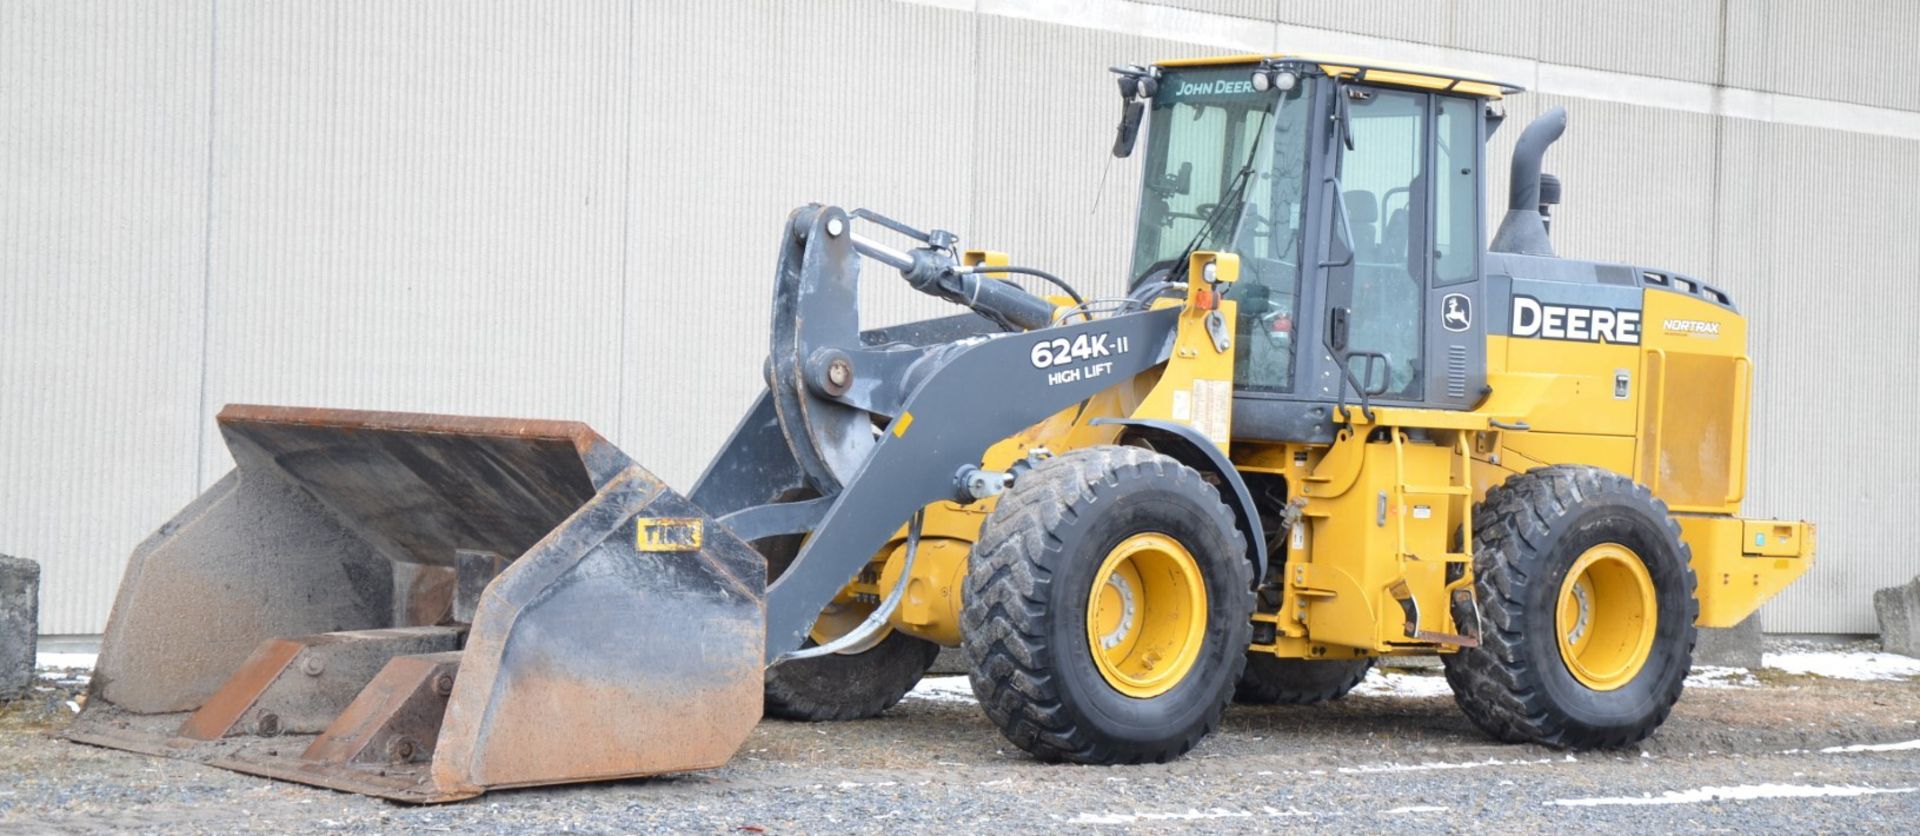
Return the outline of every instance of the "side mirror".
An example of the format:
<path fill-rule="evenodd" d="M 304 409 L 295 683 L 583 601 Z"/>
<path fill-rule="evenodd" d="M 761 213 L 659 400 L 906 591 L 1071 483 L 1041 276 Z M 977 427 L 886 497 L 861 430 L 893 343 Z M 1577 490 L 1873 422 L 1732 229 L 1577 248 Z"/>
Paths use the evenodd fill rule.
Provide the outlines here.
<path fill-rule="evenodd" d="M 1114 135 L 1114 157 L 1119 158 L 1131 158 L 1133 154 L 1133 144 L 1140 136 L 1140 117 L 1146 116 L 1146 102 L 1140 102 L 1139 98 L 1131 98 L 1119 107 L 1119 130 Z"/>
<path fill-rule="evenodd" d="M 1145 103 L 1139 99 L 1129 98 L 1123 104 L 1123 110 L 1112 151 L 1114 157 L 1121 158 L 1129 157 L 1133 152 L 1145 111 Z"/>

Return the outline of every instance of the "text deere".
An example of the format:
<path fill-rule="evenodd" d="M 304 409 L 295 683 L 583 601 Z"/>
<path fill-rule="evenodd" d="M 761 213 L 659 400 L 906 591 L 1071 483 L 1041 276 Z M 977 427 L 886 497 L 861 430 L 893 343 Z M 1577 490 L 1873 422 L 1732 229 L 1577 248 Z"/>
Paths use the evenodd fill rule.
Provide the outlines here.
<path fill-rule="evenodd" d="M 1530 296 L 1514 295 L 1510 330 L 1511 336 L 1576 341 L 1636 345 L 1641 341 L 1641 311 L 1543 302 Z"/>

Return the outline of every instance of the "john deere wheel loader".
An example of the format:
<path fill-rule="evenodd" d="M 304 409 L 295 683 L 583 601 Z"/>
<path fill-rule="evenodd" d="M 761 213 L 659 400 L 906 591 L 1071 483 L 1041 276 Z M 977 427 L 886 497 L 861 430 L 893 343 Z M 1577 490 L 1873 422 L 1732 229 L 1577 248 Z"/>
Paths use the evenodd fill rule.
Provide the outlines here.
<path fill-rule="evenodd" d="M 1810 566 L 1814 528 L 1804 522 L 1742 519 L 1751 372 L 1744 321 L 1722 289 L 1663 269 L 1556 258 L 1547 231 L 1560 186 L 1540 166 L 1566 115 L 1552 109 L 1518 138 L 1506 216 L 1483 246 L 1485 144 L 1513 87 L 1439 71 L 1297 56 L 1253 56 L 1118 68 L 1123 113 L 1114 152 L 1128 157 L 1148 123 L 1133 267 L 1125 295 L 1087 300 L 1055 276 L 872 213 L 811 204 L 791 213 L 779 252 L 765 389 L 690 493 L 677 494 L 583 424 L 230 405 L 217 419 L 237 467 L 133 553 L 74 739 L 406 801 L 452 801 L 494 788 L 695 770 L 725 763 L 761 716 L 846 720 L 880 713 L 915 685 L 940 645 L 964 647 L 978 701 L 1009 740 L 1042 759 L 1106 764 L 1169 760 L 1214 730 L 1229 701 L 1308 703 L 1341 697 L 1379 657 L 1437 653 L 1466 716 L 1496 739 L 1578 749 L 1632 744 L 1655 731 L 1680 695 L 1698 627 L 1730 627 Z M 862 261 L 877 261 L 918 289 L 971 309 L 951 318 L 862 331 L 854 312 Z"/>

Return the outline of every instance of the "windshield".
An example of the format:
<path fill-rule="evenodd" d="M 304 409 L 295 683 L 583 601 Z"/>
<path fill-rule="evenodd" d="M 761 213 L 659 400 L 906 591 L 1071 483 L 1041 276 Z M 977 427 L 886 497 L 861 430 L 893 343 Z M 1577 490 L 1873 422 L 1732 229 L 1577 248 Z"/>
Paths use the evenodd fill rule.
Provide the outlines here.
<path fill-rule="evenodd" d="M 1186 254 L 1195 250 L 1232 251 L 1242 258 L 1241 280 L 1229 294 L 1239 302 L 1236 382 L 1241 388 L 1288 392 L 1292 366 L 1292 316 L 1297 288 L 1309 100 L 1306 79 L 1287 92 L 1254 90 L 1249 66 L 1225 68 L 1166 71 L 1152 104 L 1132 274 L 1133 284 L 1178 277 Z"/>

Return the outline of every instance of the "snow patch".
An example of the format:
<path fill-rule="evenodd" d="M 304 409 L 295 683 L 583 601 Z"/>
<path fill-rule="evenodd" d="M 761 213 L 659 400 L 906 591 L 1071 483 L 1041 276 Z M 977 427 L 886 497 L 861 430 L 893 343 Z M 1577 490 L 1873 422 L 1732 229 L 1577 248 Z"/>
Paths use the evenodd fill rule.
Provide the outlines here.
<path fill-rule="evenodd" d="M 96 665 L 97 653 L 61 652 L 41 652 L 36 654 L 36 667 L 41 668 L 74 669 L 91 669 Z"/>
<path fill-rule="evenodd" d="M 1403 697 L 1420 698 L 1452 695 L 1452 690 L 1443 676 L 1406 673 L 1396 671 L 1388 672 L 1375 668 L 1369 672 L 1364 680 L 1351 691 L 1353 695 L 1376 697 Z"/>
<path fill-rule="evenodd" d="M 1414 806 L 1406 806 L 1394 808 L 1383 811 L 1384 814 L 1400 814 L 1419 813 L 1446 812 L 1449 808 L 1442 806 L 1424 806 L 1416 805 Z"/>
<path fill-rule="evenodd" d="M 1715 666 L 1696 666 L 1691 671 L 1685 681 L 1685 687 L 1710 689 L 1717 688 L 1750 688 L 1759 687 L 1760 683 L 1748 670 L 1742 668 Z"/>
<path fill-rule="evenodd" d="M 1722 787 L 1705 787 L 1681 791 L 1667 791 L 1658 796 L 1580 798 L 1549 801 L 1546 805 L 1570 807 L 1664 805 L 1788 798 L 1841 797 L 1910 793 L 1916 791 L 1914 787 L 1890 788 L 1844 785 L 1817 785 L 1760 784 Z"/>
<path fill-rule="evenodd" d="M 1207 810 L 1190 809 L 1186 811 L 1163 812 L 1107 813 L 1083 813 L 1065 821 L 1068 824 L 1130 824 L 1145 821 L 1190 821 L 1235 818 L 1252 818 L 1253 812 L 1220 808 L 1212 808 Z"/>
<path fill-rule="evenodd" d="M 1920 676 L 1920 659 L 1882 652 L 1810 651 L 1789 651 L 1763 654 L 1763 667 L 1795 674 L 1854 680 L 1898 680 Z"/>
<path fill-rule="evenodd" d="M 1370 764 L 1351 767 L 1339 767 L 1337 771 L 1344 774 L 1371 774 L 1470 769 L 1484 767 L 1534 765 L 1554 763 L 1554 758 L 1545 758 L 1536 760 L 1512 761 L 1491 758 L 1483 761 L 1467 762 L 1438 762 L 1407 764 L 1394 763 Z"/>
<path fill-rule="evenodd" d="M 1269 818 L 1296 818 L 1338 814 L 1326 814 L 1289 807 L 1284 809 L 1264 805 L 1258 812 L 1217 807 L 1204 810 L 1190 808 L 1185 811 L 1117 813 L 1082 813 L 1063 821 L 1068 824 L 1115 825 L 1137 824 L 1141 822 L 1194 821 L 1252 818 L 1257 815 Z M 1442 811 L 1447 808 L 1408 807 L 1388 812 L 1419 812 Z M 1053 816 L 1057 820 L 1061 820 L 1059 816 Z"/>
<path fill-rule="evenodd" d="M 939 676 L 923 678 L 906 696 L 908 697 L 937 702 L 976 702 L 968 677 L 964 676 Z"/>
<path fill-rule="evenodd" d="M 1820 753 L 1844 753 L 1906 751 L 1920 750 L 1920 739 L 1894 743 L 1868 744 L 1859 744 L 1821 748 Z"/>

